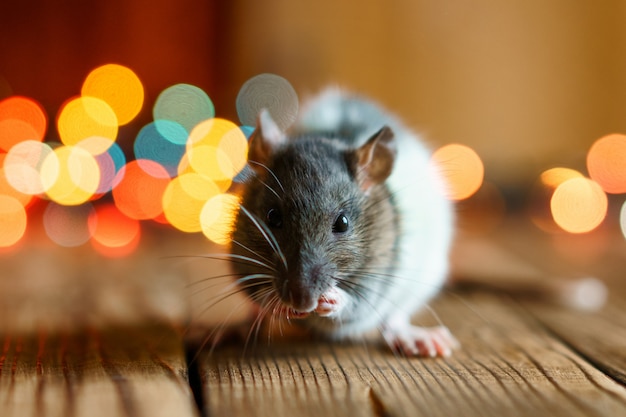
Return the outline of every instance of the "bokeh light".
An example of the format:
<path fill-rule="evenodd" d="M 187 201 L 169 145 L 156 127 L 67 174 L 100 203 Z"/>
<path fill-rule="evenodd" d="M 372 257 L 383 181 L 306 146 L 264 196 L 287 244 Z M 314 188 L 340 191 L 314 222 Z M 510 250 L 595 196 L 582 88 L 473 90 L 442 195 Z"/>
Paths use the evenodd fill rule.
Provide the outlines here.
<path fill-rule="evenodd" d="M 7 248 L 12 246 L 19 242 L 23 237 L 25 233 L 27 225 L 27 215 L 23 205 L 14 197 L 0 194 L 0 248 Z"/>
<path fill-rule="evenodd" d="M 42 180 L 41 169 L 44 162 L 54 152 L 48 144 L 33 140 L 28 140 L 19 143 L 11 148 L 4 159 L 3 167 L 7 182 L 15 189 L 22 193 L 30 195 L 35 195 L 44 193 L 51 186 L 50 182 L 46 185 Z M 49 172 L 47 180 L 54 183 L 58 175 L 58 170 L 53 173 Z"/>
<path fill-rule="evenodd" d="M 112 203 L 98 205 L 91 214 L 88 220 L 88 225 L 91 236 L 91 244 L 98 252 L 108 257 L 120 257 L 129 255 L 136 249 L 140 241 L 141 229 L 139 221 L 126 216 Z"/>
<path fill-rule="evenodd" d="M 242 126 L 240 126 L 240 128 L 244 134 L 247 140 L 248 139 L 249 139 L 253 132 L 254 132 L 255 128 L 254 126 L 244 125 Z"/>
<path fill-rule="evenodd" d="M 202 231 L 205 236 L 212 241 L 221 245 L 227 245 L 230 241 L 236 215 L 238 211 L 240 199 L 236 196 L 231 194 L 220 194 L 209 199 L 204 205 L 200 214 L 200 219 Z"/>
<path fill-rule="evenodd" d="M 162 91 L 155 103 L 153 110 L 153 117 L 155 121 L 162 120 L 167 120 L 175 122 L 183 126 L 188 133 L 200 122 L 211 118 L 215 116 L 215 111 L 213 103 L 207 94 L 201 89 L 195 86 L 187 84 L 176 84 Z M 167 136 L 167 132 L 163 132 L 163 135 Z"/>
<path fill-rule="evenodd" d="M 576 170 L 569 168 L 559 167 L 555 167 L 545 171 L 540 175 L 541 183 L 547 187 L 551 188 L 553 190 L 557 188 L 561 184 L 566 181 L 570 179 L 577 178 L 582 178 L 583 174 Z"/>
<path fill-rule="evenodd" d="M 256 120 L 259 114 L 262 109 L 267 109 L 274 120 L 280 128 L 284 130 L 291 126 L 297 117 L 299 108 L 299 100 L 296 91 L 286 79 L 275 74 L 265 73 L 253 77 L 246 81 L 239 91 L 236 101 L 237 114 L 242 125 L 256 126 Z"/>
<path fill-rule="evenodd" d="M 26 97 L 18 96 L 13 96 L 0 101 L 0 150 L 7 151 L 20 142 L 28 140 L 43 141 L 47 126 L 47 117 L 41 105 L 34 100 Z"/>
<path fill-rule="evenodd" d="M 555 223 L 554 218 L 550 209 L 550 202 L 556 188 L 564 182 L 574 178 L 585 178 L 582 173 L 574 169 L 562 167 L 553 167 L 542 172 L 529 191 L 527 198 L 528 209 L 531 220 L 538 228 L 545 232 L 553 234 L 559 234 L 563 232 L 563 229 Z"/>
<path fill-rule="evenodd" d="M 74 98 L 70 100 L 63 105 L 57 119 L 57 128 L 62 142 L 66 145 L 75 145 L 91 137 L 105 138 L 110 141 L 99 142 L 100 146 L 105 147 L 95 152 L 97 154 L 104 152 L 116 139 L 118 132 L 118 120 L 116 115 L 112 108 L 103 100 L 93 97 L 86 96 Z"/>
<path fill-rule="evenodd" d="M 438 149 L 432 156 L 432 161 L 438 170 L 444 177 L 447 186 L 446 193 L 451 200 L 462 200 L 468 198 L 476 192 L 480 187 L 483 181 L 484 175 L 484 166 L 478 154 L 472 149 L 467 146 L 458 144 L 449 144 Z"/>
<path fill-rule="evenodd" d="M 23 207 L 28 207 L 33 200 L 33 196 L 28 194 L 23 193 L 15 189 L 8 181 L 6 177 L 5 170 L 3 166 L 4 161 L 6 157 L 6 154 L 0 154 L 0 195 L 9 196 L 15 198 Z"/>
<path fill-rule="evenodd" d="M 192 170 L 208 177 L 217 182 L 230 181 L 244 168 L 247 162 L 248 142 L 242 130 L 235 124 L 225 119 L 215 118 L 199 123 L 191 132 L 187 144 L 187 161 Z"/>
<path fill-rule="evenodd" d="M 610 134 L 599 139 L 593 144 L 588 153 L 587 158 L 587 167 L 591 178 L 601 185 L 604 190 L 608 193 L 617 194 L 626 193 L 626 135 L 618 134 Z"/>
<path fill-rule="evenodd" d="M 182 231 L 190 233 L 199 232 L 202 230 L 200 219 L 201 212 L 207 200 L 219 194 L 220 190 L 210 178 L 196 173 L 187 173 L 177 177 L 170 182 L 163 196 L 163 210 L 167 219 L 173 226 Z"/>
<path fill-rule="evenodd" d="M 88 225 L 88 219 L 94 209 L 90 203 L 77 206 L 66 206 L 58 204 L 54 202 L 49 202 L 43 214 L 43 222 L 46 233 L 50 239 L 60 246 L 69 247 L 76 247 L 85 243 L 89 240 L 90 236 Z"/>
<path fill-rule="evenodd" d="M 151 160 L 156 162 L 165 168 L 171 178 L 178 174 L 178 167 L 185 152 L 185 144 L 188 134 L 179 123 L 162 120 L 156 122 L 150 123 L 142 128 L 136 138 L 134 144 L 134 151 L 136 159 Z"/>
<path fill-rule="evenodd" d="M 112 190 L 123 178 L 124 172 L 119 171 L 125 166 L 126 160 L 123 152 L 117 143 L 114 143 L 107 151 L 99 155 L 95 156 L 96 161 L 99 167 L 101 175 L 100 178 L 100 182 L 96 191 L 96 195 L 102 195 Z"/>
<path fill-rule="evenodd" d="M 52 200 L 63 205 L 79 205 L 91 199 L 96 193 L 100 184 L 100 169 L 97 161 L 90 153 L 80 147 L 72 146 L 60 146 L 47 156 L 41 166 L 41 180 L 47 195 Z"/>
<path fill-rule="evenodd" d="M 554 192 L 550 204 L 552 214 L 556 224 L 566 231 L 572 233 L 585 233 L 594 229 L 600 225 L 606 216 L 608 207 L 608 200 L 606 195 L 601 186 L 593 180 L 586 178 L 574 178 L 566 181 L 559 185 Z"/>
<path fill-rule="evenodd" d="M 620 212 L 620 225 L 623 236 L 626 238 L 626 202 L 624 202 L 621 207 Z"/>
<path fill-rule="evenodd" d="M 97 98 L 107 103 L 114 112 L 119 125 L 125 125 L 135 118 L 142 108 L 144 100 L 144 88 L 139 78 L 133 71 L 126 67 L 115 64 L 107 64 L 96 68 L 89 73 L 82 86 L 81 95 Z"/>
<path fill-rule="evenodd" d="M 161 203 L 164 191 L 170 181 L 169 176 L 166 170 L 156 162 L 148 160 L 136 160 L 128 163 L 117 175 L 123 175 L 123 179 L 119 183 L 113 190 L 113 198 L 118 209 L 127 216 L 133 219 L 140 220 L 152 219 L 158 217 L 163 211 Z"/>

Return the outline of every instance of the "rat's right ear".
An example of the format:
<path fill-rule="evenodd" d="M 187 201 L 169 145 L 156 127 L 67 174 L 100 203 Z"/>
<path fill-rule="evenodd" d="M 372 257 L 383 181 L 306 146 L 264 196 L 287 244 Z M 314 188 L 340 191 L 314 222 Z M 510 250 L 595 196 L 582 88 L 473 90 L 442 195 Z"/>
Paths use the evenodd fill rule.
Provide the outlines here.
<path fill-rule="evenodd" d="M 252 134 L 249 143 L 248 160 L 252 162 L 251 168 L 255 170 L 260 170 L 259 164 L 266 164 L 272 153 L 286 142 L 286 136 L 272 118 L 267 109 L 262 109 L 257 119 L 257 126 L 255 130 Z"/>
<path fill-rule="evenodd" d="M 359 185 L 362 190 L 367 193 L 373 185 L 380 184 L 384 182 L 392 172 L 397 153 L 396 144 L 394 138 L 394 134 L 391 128 L 387 126 L 382 126 L 384 127 L 368 139 L 368 141 L 356 150 L 356 178 Z"/>

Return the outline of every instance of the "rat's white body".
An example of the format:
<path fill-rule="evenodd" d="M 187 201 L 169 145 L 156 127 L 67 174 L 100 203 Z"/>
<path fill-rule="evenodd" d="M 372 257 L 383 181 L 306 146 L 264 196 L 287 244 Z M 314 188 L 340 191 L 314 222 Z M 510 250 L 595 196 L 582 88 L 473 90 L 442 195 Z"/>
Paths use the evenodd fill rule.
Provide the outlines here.
<path fill-rule="evenodd" d="M 358 127 L 356 146 L 361 145 L 385 124 L 392 128 L 397 147 L 397 155 L 392 172 L 385 182 L 392 194 L 400 217 L 399 254 L 393 275 L 394 284 L 387 287 L 385 296 L 372 307 L 371 314 L 362 316 L 358 321 L 350 320 L 350 324 L 334 328 L 332 336 L 339 338 L 363 333 L 374 328 L 380 328 L 388 342 L 407 353 L 431 356 L 438 354 L 447 355 L 456 342 L 444 328 L 426 329 L 413 326 L 409 323 L 410 316 L 425 306 L 428 301 L 439 292 L 447 276 L 449 260 L 448 255 L 453 233 L 453 211 L 451 202 L 445 197 L 445 186 L 439 173 L 431 161 L 430 152 L 419 138 L 396 119 L 369 102 L 345 95 L 337 90 L 328 90 L 307 103 L 302 110 L 301 117 L 296 123 L 295 129 L 338 131 Z M 345 294 L 338 294 L 335 314 L 329 314 L 327 304 L 323 309 L 326 317 L 341 319 L 342 311 L 346 304 L 355 301 Z"/>

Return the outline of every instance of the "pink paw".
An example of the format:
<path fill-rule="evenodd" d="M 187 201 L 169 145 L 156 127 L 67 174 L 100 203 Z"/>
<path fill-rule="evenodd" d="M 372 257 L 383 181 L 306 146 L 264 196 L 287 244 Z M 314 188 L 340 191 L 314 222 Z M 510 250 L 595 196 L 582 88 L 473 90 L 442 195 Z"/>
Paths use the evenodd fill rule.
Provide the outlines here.
<path fill-rule="evenodd" d="M 399 327 L 390 327 L 383 330 L 383 336 L 388 344 L 391 348 L 408 356 L 437 357 L 447 357 L 451 355 L 453 350 L 459 347 L 459 343 L 445 326 L 441 326 L 428 328 L 408 325 Z"/>
<path fill-rule="evenodd" d="M 324 317 L 328 317 L 332 316 L 337 313 L 343 308 L 344 304 L 344 299 L 340 291 L 337 288 L 333 287 L 327 291 L 319 298 L 317 307 L 316 307 L 315 311 L 319 316 Z"/>

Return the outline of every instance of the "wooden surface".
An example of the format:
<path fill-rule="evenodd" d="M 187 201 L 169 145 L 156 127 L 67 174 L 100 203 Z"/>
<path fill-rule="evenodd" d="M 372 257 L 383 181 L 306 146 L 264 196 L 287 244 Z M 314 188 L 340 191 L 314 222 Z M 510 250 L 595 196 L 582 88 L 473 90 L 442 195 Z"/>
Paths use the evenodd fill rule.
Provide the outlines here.
<path fill-rule="evenodd" d="M 64 333 L 52 335 L 42 332 L 31 335 L 7 335 L 2 338 L 2 353 L 0 357 L 0 416 L 197 416 L 196 409 L 187 380 L 187 368 L 180 338 L 170 328 L 117 328 L 106 329 L 87 329 L 75 334 Z"/>
<path fill-rule="evenodd" d="M 227 315 L 228 303 L 206 310 L 213 288 L 203 284 L 190 285 L 185 293 L 184 284 L 223 274 L 222 266 L 201 258 L 195 261 L 168 259 L 164 268 L 163 255 L 198 254 L 213 251 L 200 237 L 175 234 L 154 234 L 132 258 L 105 261 L 84 248 L 72 250 L 38 246 L 0 258 L 0 416 L 240 416 L 268 415 L 451 416 L 626 416 L 626 284 L 623 277 L 626 255 L 626 242 L 619 234 L 605 230 L 585 237 L 550 236 L 517 222 L 489 235 L 471 236 L 479 249 L 471 253 L 472 265 L 490 266 L 502 282 L 526 274 L 518 266 L 568 276 L 597 275 L 607 282 L 611 291 L 607 306 L 595 313 L 574 311 L 546 302 L 482 290 L 447 289 L 431 307 L 462 343 L 462 348 L 446 359 L 419 359 L 396 356 L 377 343 L 334 344 L 302 338 L 296 333 L 273 334 L 269 341 L 263 334 L 245 345 L 237 340 L 210 351 L 185 350 L 183 318 L 189 315 L 196 324 L 200 314 L 207 323 L 221 323 Z M 430 325 L 436 320 L 427 312 L 415 320 Z M 39 258 L 45 268 L 33 268 Z M 513 264 L 503 254 L 519 261 Z"/>

